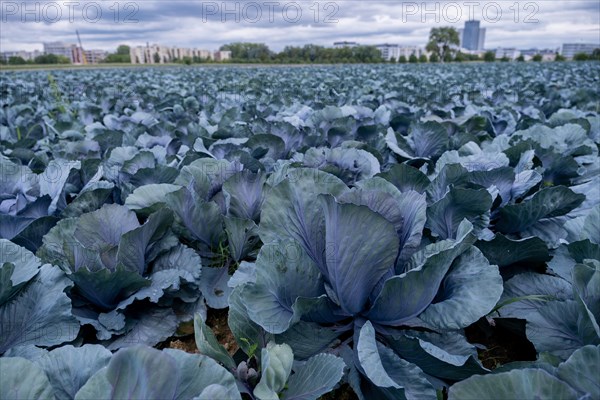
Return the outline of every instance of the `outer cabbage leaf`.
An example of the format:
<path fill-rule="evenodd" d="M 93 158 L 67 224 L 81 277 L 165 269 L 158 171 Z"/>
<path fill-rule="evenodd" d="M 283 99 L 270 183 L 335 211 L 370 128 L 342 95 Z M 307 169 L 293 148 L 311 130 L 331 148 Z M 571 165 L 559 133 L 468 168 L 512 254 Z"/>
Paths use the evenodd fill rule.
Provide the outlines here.
<path fill-rule="evenodd" d="M 492 203 L 492 198 L 487 190 L 481 189 L 477 190 L 469 189 L 452 188 L 442 199 L 432 204 L 427 211 L 427 222 L 426 226 L 436 235 L 443 239 L 455 238 L 459 224 L 466 218 L 473 224 L 477 233 L 488 226 L 489 220 L 489 213 Z"/>
<path fill-rule="evenodd" d="M 404 359 L 419 366 L 426 374 L 442 379 L 454 381 L 462 380 L 474 374 L 483 374 L 488 372 L 479 361 L 475 347 L 466 341 L 464 335 L 456 331 L 448 331 L 441 333 L 431 333 L 412 331 L 405 331 L 386 336 L 386 344 Z"/>
<path fill-rule="evenodd" d="M 73 285 L 59 268 L 49 265 L 44 265 L 36 276 L 31 282 L 9 301 L 0 306 L 0 354 L 16 345 L 34 344 L 40 346 L 52 346 L 61 344 L 75 339 L 79 331 L 79 325 L 76 320 L 71 314 L 71 302 L 64 290 Z"/>
<path fill-rule="evenodd" d="M 326 251 L 327 279 L 336 295 L 342 309 L 349 314 L 356 314 L 362 311 L 372 291 L 380 280 L 393 268 L 395 260 L 398 254 L 399 247 L 394 226 L 378 214 L 363 206 L 357 206 L 353 204 L 339 204 L 330 196 L 321 196 L 325 212 L 326 242 L 328 247 Z M 371 232 L 370 236 L 364 237 L 363 232 Z"/>
<path fill-rule="evenodd" d="M 326 272 L 325 261 L 325 239 L 324 215 L 321 205 L 316 197 L 320 194 L 324 193 L 336 196 L 347 190 L 346 185 L 335 176 L 313 169 L 295 169 L 287 172 L 284 179 L 269 190 L 263 208 L 259 233 L 264 244 L 282 240 L 293 240 L 301 244 L 305 251 L 317 264 L 322 272 Z"/>
<path fill-rule="evenodd" d="M 502 280 L 497 266 L 489 264 L 487 260 L 480 251 L 472 247 L 457 258 L 448 272 L 434 301 L 418 318 L 433 326 L 443 329 L 460 329 L 466 327 L 491 311 L 499 300 L 503 290 Z"/>
<path fill-rule="evenodd" d="M 118 399 L 122 398 L 137 399 L 189 399 L 200 395 L 209 385 L 216 384 L 227 388 L 227 398 L 234 399 L 240 399 L 233 376 L 211 359 L 205 356 L 185 353 L 179 350 L 168 349 L 161 351 L 146 346 L 134 346 L 115 353 L 106 367 L 100 370 L 88 380 L 74 398 L 78 400 L 91 399 Z"/>
<path fill-rule="evenodd" d="M 264 201 L 263 189 L 266 179 L 265 173 L 259 172 L 255 174 L 247 170 L 242 172 L 237 173 L 229 178 L 223 185 L 223 191 L 226 196 L 228 214 L 234 217 L 252 220 L 258 222 L 260 218 L 261 209 Z"/>
<path fill-rule="evenodd" d="M 341 358 L 328 354 L 319 354 L 310 358 L 301 366 L 294 369 L 294 374 L 289 378 L 287 387 L 283 393 L 283 399 L 288 400 L 314 400 L 332 390 L 335 385 L 339 382 L 343 375 L 345 364 Z"/>
<path fill-rule="evenodd" d="M 286 344 L 278 345 L 270 341 L 266 348 L 262 348 L 261 361 L 261 379 L 254 389 L 254 395 L 261 400 L 279 400 L 279 394 L 284 388 L 291 372 L 293 360 L 293 353 L 290 347 Z"/>
<path fill-rule="evenodd" d="M 542 219 L 560 216 L 566 214 L 581 204 L 586 199 L 584 195 L 575 193 L 571 190 L 562 186 L 543 189 L 521 203 L 513 205 L 507 205 L 499 210 L 499 218 L 496 224 L 496 229 L 503 233 L 512 233 L 521 232 Z"/>
<path fill-rule="evenodd" d="M 386 143 L 391 150 L 402 157 L 410 159 L 417 158 L 433 159 L 439 157 L 444 151 L 448 149 L 449 143 L 448 133 L 443 125 L 433 121 L 411 125 L 407 137 L 397 135 L 390 128 L 386 136 Z"/>
<path fill-rule="evenodd" d="M 51 400 L 55 399 L 53 393 L 54 391 L 47 377 L 41 368 L 30 361 L 19 357 L 5 357 L 0 359 L 0 395 L 1 399 L 14 400 L 30 399 Z"/>
<path fill-rule="evenodd" d="M 436 392 L 426 378 L 425 374 L 415 365 L 400 358 L 390 349 L 377 343 L 375 336 L 375 331 L 371 323 L 367 321 L 360 330 L 357 348 L 358 358 L 362 368 L 365 372 L 366 376 L 376 385 L 380 387 L 389 387 L 399 389 L 404 389 L 404 394 L 407 399 L 436 399 Z"/>
<path fill-rule="evenodd" d="M 270 333 L 282 333 L 292 324 L 300 319 L 301 313 L 295 311 L 294 307 L 298 298 L 315 298 L 324 293 L 323 283 L 320 272 L 314 263 L 295 242 L 281 242 L 277 243 L 265 244 L 261 249 L 256 264 L 256 284 L 244 286 L 242 290 L 243 296 L 247 301 L 246 306 L 250 318 Z"/>
<path fill-rule="evenodd" d="M 483 376 L 476 376 L 452 386 L 449 392 L 449 400 L 474 400 L 506 398 L 532 398 L 572 399 L 576 398 L 576 392 L 564 382 L 554 377 L 547 372 L 541 369 L 524 369 Z"/>
<path fill-rule="evenodd" d="M 600 368 L 600 346 L 594 346 L 588 345 L 577 350 L 564 362 L 559 365 L 556 371 L 557 377 L 566 382 L 573 388 L 585 396 L 590 396 L 590 398 L 596 398 L 600 397 L 600 385 L 598 381 L 597 373 Z"/>
<path fill-rule="evenodd" d="M 36 362 L 45 372 L 54 390 L 54 394 L 57 399 L 73 399 L 78 391 L 88 380 L 93 375 L 99 370 L 107 365 L 112 355 L 110 351 L 100 345 L 95 345 L 87 344 L 81 347 L 66 346 L 60 347 L 49 352 L 38 360 Z"/>
<path fill-rule="evenodd" d="M 0 306 L 11 298 L 28 282 L 38 273 L 41 263 L 39 259 L 26 249 L 4 239 L 0 239 Z"/>

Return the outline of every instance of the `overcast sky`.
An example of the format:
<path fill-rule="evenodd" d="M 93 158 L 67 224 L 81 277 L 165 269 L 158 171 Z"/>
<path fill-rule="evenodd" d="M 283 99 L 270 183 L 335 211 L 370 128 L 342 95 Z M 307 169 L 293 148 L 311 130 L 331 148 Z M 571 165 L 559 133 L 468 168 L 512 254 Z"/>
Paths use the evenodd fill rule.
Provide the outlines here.
<path fill-rule="evenodd" d="M 331 46 L 334 41 L 349 40 L 364 44 L 393 43 L 424 46 L 431 28 L 437 26 L 453 26 L 460 29 L 468 19 L 481 20 L 481 26 L 487 28 L 485 47 L 556 48 L 567 42 L 600 43 L 600 0 L 542 1 L 441 1 L 437 2 L 381 1 L 274 0 L 256 1 L 129 1 L 125 0 L 75 1 L 0 1 L 0 51 L 42 49 L 43 41 L 57 41 L 76 42 L 76 29 L 80 32 L 84 48 L 115 49 L 118 44 L 143 45 L 147 42 L 186 47 L 217 49 L 220 45 L 235 41 L 248 41 L 265 43 L 272 49 L 278 51 L 286 45 L 301 45 L 309 43 Z"/>

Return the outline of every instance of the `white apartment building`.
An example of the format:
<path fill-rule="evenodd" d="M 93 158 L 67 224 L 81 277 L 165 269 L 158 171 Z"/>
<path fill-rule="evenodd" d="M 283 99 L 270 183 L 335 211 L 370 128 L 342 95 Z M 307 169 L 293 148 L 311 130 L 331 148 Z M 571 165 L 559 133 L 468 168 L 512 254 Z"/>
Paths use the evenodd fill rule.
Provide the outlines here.
<path fill-rule="evenodd" d="M 26 61 L 34 60 L 35 58 L 44 54 L 42 51 L 38 50 L 30 51 L 20 50 L 18 51 L 7 51 L 0 53 L 0 58 L 1 58 L 6 61 L 7 61 L 12 57 L 20 57 L 24 59 Z"/>
<path fill-rule="evenodd" d="M 204 49 L 171 47 L 154 44 L 152 45 L 130 47 L 130 56 L 132 64 L 161 64 L 173 62 L 177 60 L 181 60 L 185 57 L 208 60 L 223 61 L 231 59 L 231 51 L 217 51 L 213 52 Z"/>
<path fill-rule="evenodd" d="M 63 42 L 48 42 L 43 44 L 44 54 L 53 54 L 59 56 L 63 56 L 69 59 L 71 63 L 78 61 L 78 55 L 73 53 L 77 47 L 75 44 L 71 44 Z"/>
<path fill-rule="evenodd" d="M 131 46 L 133 47 L 130 47 L 130 55 L 131 63 L 134 64 L 145 64 L 144 48 L 143 46 L 139 46 L 135 47 Z"/>
<path fill-rule="evenodd" d="M 407 60 L 413 53 L 416 57 L 420 57 L 423 54 L 427 54 L 427 52 L 422 48 L 418 46 L 399 46 L 398 50 L 399 52 L 399 56 L 397 57 L 404 56 Z"/>
<path fill-rule="evenodd" d="M 220 51 L 220 50 L 214 52 L 214 57 L 213 57 L 215 61 L 226 61 L 231 59 L 231 51 Z"/>
<path fill-rule="evenodd" d="M 106 58 L 107 52 L 103 50 L 95 49 L 85 50 L 77 45 L 63 42 L 49 42 L 43 43 L 44 49 L 43 54 L 53 54 L 59 56 L 63 56 L 68 58 L 72 64 L 83 64 L 85 62 L 92 64 L 97 64 Z"/>
<path fill-rule="evenodd" d="M 87 63 L 92 64 L 96 64 L 104 60 L 107 56 L 107 52 L 103 50 L 99 50 L 95 49 L 97 50 L 84 50 L 84 52 Z"/>
<path fill-rule="evenodd" d="M 591 55 L 595 49 L 600 48 L 600 44 L 586 43 L 566 43 L 562 45 L 560 53 L 567 59 L 573 59 L 574 55 L 580 53 L 584 53 L 588 55 Z"/>
<path fill-rule="evenodd" d="M 525 61 L 531 61 L 535 55 L 542 55 L 542 61 L 554 61 L 557 53 L 561 50 L 559 49 L 543 49 L 532 48 L 528 49 L 520 49 L 520 53 L 524 58 Z"/>
<path fill-rule="evenodd" d="M 505 57 L 511 60 L 514 60 L 519 57 L 520 53 L 520 51 L 515 48 L 497 48 L 495 52 L 495 58 L 497 59 L 501 59 Z"/>
<path fill-rule="evenodd" d="M 132 64 L 162 64 L 170 62 L 174 58 L 171 49 L 165 46 L 161 46 L 154 43 L 153 45 L 130 47 L 130 56 Z"/>
<path fill-rule="evenodd" d="M 400 55 L 400 48 L 398 44 L 389 44 L 385 43 L 387 44 L 382 44 L 374 46 L 381 52 L 381 54 L 383 59 L 387 61 L 390 61 L 393 57 L 393 59 L 398 60 L 398 59 Z"/>

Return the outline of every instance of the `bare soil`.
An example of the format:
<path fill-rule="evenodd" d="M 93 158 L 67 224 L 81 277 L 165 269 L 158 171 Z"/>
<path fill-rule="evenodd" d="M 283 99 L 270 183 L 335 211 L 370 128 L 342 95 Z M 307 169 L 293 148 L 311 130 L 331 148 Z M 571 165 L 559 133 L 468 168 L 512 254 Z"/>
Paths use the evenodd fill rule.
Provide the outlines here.
<path fill-rule="evenodd" d="M 230 330 L 228 324 L 228 308 L 219 310 L 209 309 L 207 315 L 207 321 L 206 323 L 213 331 L 217 340 L 222 344 L 227 351 L 232 355 L 239 349 L 234 336 Z"/>
<path fill-rule="evenodd" d="M 210 308 L 207 313 L 207 319 L 206 323 L 212 330 L 220 344 L 232 355 L 239 349 L 234 337 L 228 326 L 228 309 L 215 310 Z M 184 336 L 173 337 L 158 345 L 157 348 L 161 349 L 166 348 L 172 348 L 182 350 L 189 353 L 200 353 L 196 346 L 193 328 L 193 324 L 184 324 L 184 326 L 179 328 L 178 333 Z"/>
<path fill-rule="evenodd" d="M 533 344 L 527 340 L 524 334 L 524 321 L 514 319 L 494 320 L 491 325 L 484 317 L 482 319 L 465 330 L 466 335 L 469 342 L 485 345 L 486 349 L 478 349 L 478 357 L 485 368 L 494 369 L 502 365 L 515 361 L 535 361 L 537 355 Z"/>
<path fill-rule="evenodd" d="M 357 396 L 352 389 L 348 384 L 342 384 L 339 388 L 335 390 L 325 394 L 326 395 L 321 396 L 320 400 L 358 400 Z"/>

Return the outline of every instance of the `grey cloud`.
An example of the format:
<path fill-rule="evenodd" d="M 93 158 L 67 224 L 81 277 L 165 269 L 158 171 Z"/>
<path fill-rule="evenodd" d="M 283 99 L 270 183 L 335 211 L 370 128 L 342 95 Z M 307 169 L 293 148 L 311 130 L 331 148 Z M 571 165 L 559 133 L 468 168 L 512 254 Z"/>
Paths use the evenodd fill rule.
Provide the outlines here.
<path fill-rule="evenodd" d="M 298 0 L 290 1 L 276 0 L 272 22 L 268 17 L 268 0 L 216 1 L 142 1 L 130 2 L 126 0 L 96 1 L 103 9 L 103 16 L 96 24 L 82 19 L 80 10 L 83 5 L 95 2 L 80 0 L 79 12 L 75 12 L 75 21 L 71 23 L 22 23 L 19 15 L 2 15 L 2 32 L 0 36 L 0 47 L 7 50 L 36 47 L 41 48 L 41 41 L 64 40 L 74 42 L 76 28 L 80 31 L 87 47 L 114 48 L 120 43 L 141 44 L 147 42 L 172 45 L 214 48 L 231 41 L 262 41 L 278 51 L 287 44 L 298 45 L 309 43 L 330 45 L 333 41 L 351 39 L 370 44 L 382 42 L 425 45 L 430 27 L 450 25 L 460 28 L 468 16 L 463 6 L 461 22 L 451 23 L 442 17 L 437 25 L 429 14 L 426 23 L 420 22 L 423 8 L 449 9 L 452 4 L 462 5 L 466 0 L 445 0 L 437 2 L 407 1 Z M 556 47 L 565 42 L 576 41 L 599 42 L 600 13 L 600 2 L 583 0 L 562 2 L 550 1 L 501 0 L 493 2 L 480 0 L 475 15 L 486 29 L 486 47 Z M 110 7 L 117 3 L 121 9 L 120 19 L 127 14 L 122 8 L 129 2 L 138 5 L 134 17 L 138 23 L 115 23 Z M 502 10 L 503 16 L 497 24 L 482 18 L 483 6 L 496 3 Z M 290 22 L 292 15 L 282 16 L 283 7 L 293 3 L 300 5 L 303 17 L 296 22 Z M 240 14 L 244 7 L 250 12 L 257 3 L 264 14 L 254 24 L 247 19 L 253 16 Z M 223 8 L 231 10 L 237 5 L 241 22 L 232 21 L 232 15 L 228 15 L 228 22 L 221 22 Z M 524 23 L 523 18 L 533 9 L 527 3 L 535 4 L 537 23 Z M 333 11 L 338 23 L 324 23 L 326 11 Z M 28 8 L 35 3 L 43 5 L 57 2 L 26 0 Z M 514 21 L 514 4 L 520 9 L 518 21 Z M 314 11 L 317 7 L 321 10 L 316 23 Z M 417 6 L 416 15 L 407 15 L 406 10 L 414 10 Z M 2 1 L 4 13 L 7 1 Z M 12 2 L 21 5 L 24 1 Z"/>

